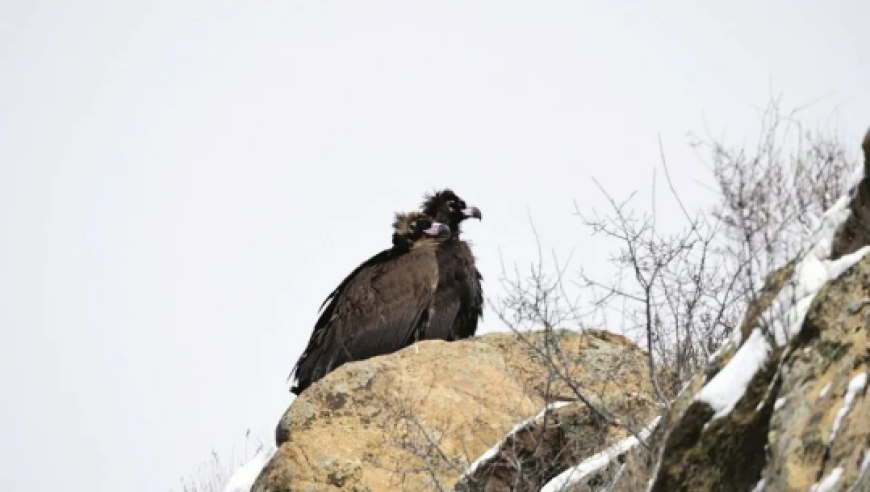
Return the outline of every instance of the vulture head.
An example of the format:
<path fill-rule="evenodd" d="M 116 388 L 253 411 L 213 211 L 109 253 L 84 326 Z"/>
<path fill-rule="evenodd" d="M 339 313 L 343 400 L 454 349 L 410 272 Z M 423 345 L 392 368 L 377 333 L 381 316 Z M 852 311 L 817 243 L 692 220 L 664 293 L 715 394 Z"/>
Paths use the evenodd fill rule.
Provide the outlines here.
<path fill-rule="evenodd" d="M 442 222 L 448 225 L 453 234 L 459 235 L 461 222 L 469 218 L 474 218 L 481 220 L 481 212 L 477 207 L 471 206 L 449 189 L 445 189 L 431 194 L 427 194 L 421 207 L 422 212 L 438 221 Z"/>
<path fill-rule="evenodd" d="M 443 240 L 449 238 L 451 234 L 451 229 L 443 223 L 435 221 L 429 216 L 423 213 L 417 212 L 409 213 L 397 213 L 393 226 L 394 230 L 393 235 L 393 245 L 397 247 L 411 248 L 420 241 L 428 239 L 433 240 Z"/>

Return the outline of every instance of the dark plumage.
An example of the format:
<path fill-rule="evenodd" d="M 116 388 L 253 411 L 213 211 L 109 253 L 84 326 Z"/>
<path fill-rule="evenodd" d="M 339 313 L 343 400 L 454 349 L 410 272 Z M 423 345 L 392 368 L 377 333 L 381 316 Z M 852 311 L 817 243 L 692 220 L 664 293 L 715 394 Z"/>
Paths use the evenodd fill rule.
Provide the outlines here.
<path fill-rule="evenodd" d="M 296 384 L 290 391 L 298 395 L 309 386 L 346 362 L 364 359 L 393 352 L 409 345 L 421 338 L 429 322 L 438 280 L 437 245 L 451 237 L 449 227 L 419 212 L 397 214 L 393 234 L 393 247 L 377 254 L 356 268 L 325 300 L 307 347 L 290 374 L 296 377 Z"/>
<path fill-rule="evenodd" d="M 447 224 L 451 230 L 451 237 L 439 245 L 437 252 L 439 275 L 438 288 L 435 295 L 434 315 L 424 335 L 424 339 L 440 339 L 449 341 L 471 337 L 476 333 L 478 323 L 483 313 L 482 277 L 475 265 L 475 259 L 468 243 L 460 239 L 460 223 L 469 218 L 482 219 L 480 210 L 467 204 L 451 190 L 446 189 L 426 196 L 421 208 L 422 212 L 440 222 Z"/>

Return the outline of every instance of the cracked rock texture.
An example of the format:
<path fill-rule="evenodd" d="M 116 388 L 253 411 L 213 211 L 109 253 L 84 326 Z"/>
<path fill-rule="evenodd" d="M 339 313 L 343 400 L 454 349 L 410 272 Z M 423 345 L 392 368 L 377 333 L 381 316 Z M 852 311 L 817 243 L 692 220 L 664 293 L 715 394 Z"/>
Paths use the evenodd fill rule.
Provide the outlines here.
<path fill-rule="evenodd" d="M 462 478 L 456 488 L 456 492 L 493 491 L 535 492 L 557 475 L 587 458 L 628 437 L 626 425 L 637 432 L 661 410 L 650 395 L 617 391 L 612 391 L 591 399 L 595 408 L 605 410 L 609 416 L 617 416 L 623 425 L 616 425 L 610 420 L 583 403 L 579 402 L 548 411 L 508 436 L 499 446 L 495 455 Z"/>
<path fill-rule="evenodd" d="M 667 432 L 654 444 L 659 457 L 658 472 L 650 484 L 650 492 L 705 491 L 855 491 L 870 491 L 870 403 L 865 383 L 870 365 L 870 254 L 866 256 L 839 277 L 827 283 L 816 295 L 798 335 L 783 347 L 774 347 L 766 364 L 754 377 L 732 412 L 721 419 L 712 419 L 713 412 L 707 404 L 693 400 L 703 385 L 731 360 L 739 347 L 727 345 L 705 374 L 698 375 L 682 393 L 663 419 Z M 851 217 L 836 231 L 831 258 L 836 259 L 870 244 L 870 146 L 869 131 L 863 143 L 865 178 L 852 192 L 850 205 Z M 743 326 L 743 340 L 747 340 L 748 328 L 759 325 L 757 318 L 793 274 L 793 263 L 771 276 L 755 305 L 750 305 Z M 620 484 L 612 490 L 636 490 L 649 467 L 634 467 L 638 478 L 634 484 Z"/>
<path fill-rule="evenodd" d="M 763 479 L 763 491 L 807 491 L 838 469 L 839 479 L 829 491 L 870 491 L 870 469 L 862 468 L 870 457 L 870 402 L 866 397 L 867 388 L 854 384 L 867 375 L 870 358 L 868 335 L 870 328 L 870 259 L 869 255 L 837 279 L 831 282 L 816 296 L 800 334 L 786 346 L 773 351 L 766 366 L 754 377 L 742 399 L 728 416 L 711 421 L 713 412 L 706 403 L 693 401 L 694 396 L 716 371 L 698 376 L 681 396 L 666 417 L 670 430 L 660 446 L 659 472 L 650 491 L 750 491 Z M 732 347 L 724 351 L 717 366 L 723 367 L 737 350 Z M 850 384 L 855 388 L 850 401 L 846 402 Z M 618 487 L 613 490 L 636 490 Z"/>
<path fill-rule="evenodd" d="M 573 390 L 549 376 L 554 368 L 541 363 L 541 354 L 559 349 L 562 355 L 558 370 L 571 375 L 591 395 L 607 395 L 618 418 L 643 407 L 645 416 L 655 414 L 652 393 L 648 378 L 645 353 L 621 336 L 605 332 L 540 331 L 521 334 L 499 333 L 456 342 L 426 341 L 392 354 L 344 365 L 308 389 L 294 401 L 276 428 L 278 450 L 254 484 L 252 492 L 327 491 L 451 490 L 470 463 L 499 442 L 514 426 L 538 414 L 547 402 L 576 400 Z M 598 423 L 589 415 L 578 413 L 584 424 L 597 431 L 577 440 L 551 441 L 546 453 L 557 453 L 570 441 L 577 452 L 594 449 L 624 436 L 623 432 Z M 571 464 L 567 461 L 549 473 L 560 471 Z"/>

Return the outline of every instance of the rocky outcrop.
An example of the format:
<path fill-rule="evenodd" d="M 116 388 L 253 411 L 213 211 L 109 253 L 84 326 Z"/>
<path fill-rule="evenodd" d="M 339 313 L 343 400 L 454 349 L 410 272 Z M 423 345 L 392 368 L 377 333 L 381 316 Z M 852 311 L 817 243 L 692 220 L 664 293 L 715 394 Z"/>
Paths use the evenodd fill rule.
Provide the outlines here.
<path fill-rule="evenodd" d="M 579 460 L 577 465 L 543 487 L 543 491 L 679 492 L 686 491 L 759 492 L 763 491 L 870 492 L 870 401 L 867 397 L 870 358 L 870 131 L 863 143 L 865 158 L 863 170 L 847 197 L 825 215 L 813 251 L 769 276 L 765 286 L 748 306 L 740 331 L 720 349 L 705 372 L 692 379 L 662 415 L 645 446 L 621 442 L 596 455 Z M 522 475 L 515 472 L 508 480 Z"/>
<path fill-rule="evenodd" d="M 296 399 L 281 420 L 275 433 L 279 448 L 252 488 L 253 492 L 318 491 L 452 490 L 465 470 L 486 452 L 497 458 L 482 465 L 465 481 L 490 490 L 503 490 L 504 462 L 520 463 L 538 471 L 523 476 L 539 485 L 571 465 L 576 458 L 595 452 L 626 436 L 628 427 L 640 428 L 657 413 L 646 369 L 646 354 L 624 338 L 607 332 L 541 331 L 520 334 L 500 333 L 457 342 L 426 341 L 393 354 L 345 365 L 327 376 Z M 544 422 L 503 442 L 510 430 L 555 401 L 563 405 Z M 576 385 L 582 385 L 583 392 L 595 396 L 606 414 L 596 415 L 577 402 Z"/>
<path fill-rule="evenodd" d="M 669 416 L 673 423 L 663 445 L 658 473 L 651 491 L 693 491 L 697 490 L 748 491 L 761 483 L 764 491 L 804 491 L 832 476 L 838 477 L 839 486 L 825 490 L 869 490 L 870 483 L 850 489 L 860 479 L 865 481 L 870 448 L 870 402 L 865 398 L 870 346 L 867 335 L 870 328 L 870 255 L 866 257 L 824 288 L 815 298 L 799 334 L 790 343 L 771 352 L 766 364 L 752 378 L 743 395 L 729 414 L 716 419 L 710 405 L 695 398 L 718 371 L 697 378 L 673 407 Z M 738 349 L 733 346 L 723 352 L 718 365 L 723 368 L 736 357 Z"/>
<path fill-rule="evenodd" d="M 749 305 L 740 330 L 718 350 L 706 371 L 695 376 L 660 414 L 649 383 L 645 353 L 621 337 L 604 332 L 575 333 L 566 331 L 491 335 L 454 343 L 424 342 L 391 355 L 346 365 L 317 383 L 296 400 L 280 422 L 275 436 L 280 447 L 254 483 L 253 492 L 415 490 L 589 492 L 772 491 L 851 492 L 870 491 L 870 401 L 867 397 L 870 362 L 870 132 L 864 140 L 865 164 L 849 194 L 824 217 L 812 251 L 771 275 Z"/>
<path fill-rule="evenodd" d="M 724 346 L 706 374 L 696 377 L 664 417 L 668 431 L 658 444 L 658 470 L 651 482 L 650 491 L 826 491 L 870 491 L 870 399 L 866 398 L 870 348 L 870 247 L 870 132 L 863 144 L 865 154 L 864 177 L 851 191 L 844 218 L 829 238 L 822 229 L 814 252 L 773 275 L 756 302 L 747 311 L 739 343 L 733 341 Z M 765 326 L 769 351 L 743 388 L 735 387 L 732 410 L 716 409 L 704 392 L 744 364 Z M 790 336 L 781 339 L 775 335 L 778 325 Z M 783 319 L 793 322 L 794 330 L 788 332 L 786 323 L 776 324 Z M 839 213 L 833 209 L 824 220 L 833 220 Z M 771 306 L 786 308 L 777 312 Z"/>

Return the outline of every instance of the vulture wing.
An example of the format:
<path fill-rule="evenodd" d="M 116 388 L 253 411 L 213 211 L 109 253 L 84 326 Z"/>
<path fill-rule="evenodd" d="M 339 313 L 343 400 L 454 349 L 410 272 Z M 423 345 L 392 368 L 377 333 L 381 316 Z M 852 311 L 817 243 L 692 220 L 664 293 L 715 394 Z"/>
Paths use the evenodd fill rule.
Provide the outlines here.
<path fill-rule="evenodd" d="M 459 273 L 453 260 L 450 256 L 439 253 L 439 265 L 440 277 L 437 291 L 435 295 L 435 307 L 433 315 L 424 334 L 425 339 L 437 339 L 449 341 L 457 339 L 454 332 L 454 327 L 462 307 L 461 298 L 461 291 L 462 285 L 458 275 Z"/>
<path fill-rule="evenodd" d="M 466 307 L 462 310 L 457 318 L 454 328 L 455 336 L 459 339 L 471 337 L 475 335 L 478 323 L 483 317 L 483 309 L 482 276 L 476 266 L 472 264 L 467 270 L 468 278 L 469 297 L 470 301 Z"/>
<path fill-rule="evenodd" d="M 461 276 L 463 288 L 463 304 L 454 326 L 454 333 L 457 339 L 469 338 L 475 335 L 478 323 L 483 314 L 482 276 L 476 266 L 474 256 L 469 244 L 465 241 L 459 241 L 457 255 L 460 259 L 462 273 Z"/>
<path fill-rule="evenodd" d="M 305 388 L 345 362 L 364 359 L 393 352 L 413 343 L 428 319 L 438 281 L 438 268 L 434 247 L 421 247 L 408 251 L 387 250 L 372 258 L 352 272 L 327 299 L 329 303 L 319 317 L 308 346 L 294 369 L 298 383 L 291 391 L 300 394 Z"/>
<path fill-rule="evenodd" d="M 474 258 L 470 248 L 465 241 L 453 240 L 443 244 L 438 251 L 440 279 L 435 297 L 435 313 L 425 334 L 425 339 L 440 339 L 450 341 L 472 337 L 476 332 L 478 321 L 482 317 L 483 299 L 481 283 L 482 278 L 474 263 Z"/>
<path fill-rule="evenodd" d="M 330 326 L 330 321 L 335 313 L 339 298 L 348 285 L 356 279 L 361 273 L 374 268 L 404 253 L 391 248 L 378 253 L 355 268 L 326 298 L 320 308 L 321 313 L 317 320 L 312 334 L 306 347 L 290 374 L 290 378 L 296 375 L 299 382 L 298 385 L 307 387 L 310 383 L 310 364 L 315 362 L 325 340 L 326 331 Z M 291 389 L 295 394 L 299 394 L 303 388 L 296 392 L 298 386 Z"/>

